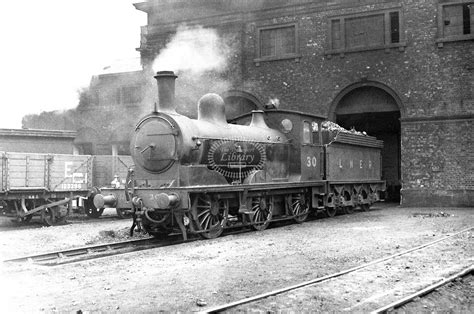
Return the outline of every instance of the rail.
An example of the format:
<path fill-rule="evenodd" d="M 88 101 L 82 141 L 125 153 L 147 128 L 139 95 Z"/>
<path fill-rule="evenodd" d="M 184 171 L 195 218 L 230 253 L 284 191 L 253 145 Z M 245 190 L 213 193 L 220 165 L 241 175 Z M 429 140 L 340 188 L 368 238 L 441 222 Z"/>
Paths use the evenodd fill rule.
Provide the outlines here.
<path fill-rule="evenodd" d="M 251 297 L 239 300 L 226 304 L 206 309 L 199 313 L 217 313 L 237 306 L 256 301 L 272 296 L 273 296 L 294 290 L 300 288 L 322 282 L 348 274 L 391 259 L 431 246 L 466 232 L 472 230 L 474 227 L 469 227 L 453 234 L 437 240 L 412 248 L 389 256 L 378 259 L 368 263 L 344 270 L 336 273 L 321 277 L 315 279 L 279 289 Z"/>
<path fill-rule="evenodd" d="M 19 257 L 2 261 L 5 263 L 32 263 L 47 266 L 56 266 L 64 264 L 68 264 L 87 260 L 94 259 L 144 250 L 148 249 L 161 247 L 184 243 L 183 239 L 176 237 L 164 241 L 154 238 L 150 238 L 117 242 L 76 248 L 50 252 L 34 255 Z M 193 241 L 192 239 L 187 242 Z"/>
<path fill-rule="evenodd" d="M 474 265 L 472 265 L 451 276 L 442 280 L 439 282 L 429 286 L 401 299 L 379 308 L 371 312 L 371 314 L 385 313 L 401 306 L 421 296 L 425 295 L 442 286 L 460 277 L 465 276 L 474 271 Z"/>

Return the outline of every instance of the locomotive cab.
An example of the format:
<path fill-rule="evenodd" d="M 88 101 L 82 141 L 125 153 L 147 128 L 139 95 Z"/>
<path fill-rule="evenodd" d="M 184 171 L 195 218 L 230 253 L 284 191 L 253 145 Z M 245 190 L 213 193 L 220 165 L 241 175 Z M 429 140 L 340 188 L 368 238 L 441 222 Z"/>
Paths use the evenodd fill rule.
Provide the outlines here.
<path fill-rule="evenodd" d="M 283 133 L 287 137 L 290 144 L 289 149 L 290 153 L 285 160 L 289 167 L 288 172 L 285 177 L 274 178 L 274 180 L 294 182 L 296 181 L 319 180 L 323 178 L 322 156 L 321 129 L 321 125 L 325 118 L 321 116 L 313 115 L 291 110 L 272 109 L 264 111 L 265 120 L 269 127 L 276 129 Z M 244 114 L 232 120 L 233 123 L 242 124 L 244 125 L 249 124 L 251 114 Z M 266 167 L 272 167 L 270 164 Z M 277 164 L 272 166 L 276 168 Z"/>

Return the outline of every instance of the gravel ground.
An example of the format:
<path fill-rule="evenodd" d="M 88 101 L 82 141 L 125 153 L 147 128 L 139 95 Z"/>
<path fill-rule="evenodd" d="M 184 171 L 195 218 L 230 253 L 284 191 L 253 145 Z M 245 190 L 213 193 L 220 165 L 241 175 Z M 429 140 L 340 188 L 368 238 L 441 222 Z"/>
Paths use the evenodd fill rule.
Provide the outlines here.
<path fill-rule="evenodd" d="M 415 313 L 426 312 L 429 310 L 443 310 L 443 312 L 452 313 L 474 313 L 474 308 L 472 300 L 474 293 L 474 283 L 473 276 L 470 275 L 447 284 L 444 286 L 417 300 L 406 304 L 395 311 L 397 313 Z"/>
<path fill-rule="evenodd" d="M 251 232 L 224 236 L 214 240 L 194 242 L 55 267 L 1 264 L 0 273 L 2 278 L 0 312 L 73 312 L 77 311 L 114 312 L 196 311 L 288 286 L 346 269 L 432 241 L 474 225 L 473 208 L 404 208 L 382 203 L 369 212 L 358 212 L 329 219 L 316 219 L 300 224 L 279 225 L 260 232 Z M 266 299 L 240 308 L 245 310 L 286 311 L 336 311 L 363 312 L 376 308 L 410 293 L 415 288 L 447 276 L 473 263 L 473 235 L 472 231 L 411 255 L 346 276 L 345 280 L 335 280 Z M 0 255 L 2 259 L 92 244 L 127 240 L 130 221 L 117 219 L 111 214 L 96 220 L 74 218 L 68 225 L 46 228 L 36 225 L 18 228 L 7 222 L 0 222 Z M 455 290 L 456 299 L 448 298 L 435 305 L 423 304 L 423 310 L 451 309 L 453 302 L 461 311 L 472 308 L 472 293 L 462 295 L 461 291 Z"/>

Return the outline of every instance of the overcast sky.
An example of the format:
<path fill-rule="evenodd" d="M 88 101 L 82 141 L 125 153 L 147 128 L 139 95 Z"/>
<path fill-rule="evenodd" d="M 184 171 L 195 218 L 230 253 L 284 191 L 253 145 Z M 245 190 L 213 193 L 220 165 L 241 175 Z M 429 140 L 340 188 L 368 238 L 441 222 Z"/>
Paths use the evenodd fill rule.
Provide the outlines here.
<path fill-rule="evenodd" d="M 140 26 L 146 25 L 146 13 L 136 10 L 132 4 L 144 1 L 120 0 L 22 0 L 20 1 L 3 1 L 0 13 L 0 40 L 1 46 L 0 67 L 2 82 L 0 92 L 1 109 L 0 118 L 0 128 L 21 128 L 21 120 L 24 115 L 44 111 L 67 109 L 76 107 L 78 103 L 77 89 L 88 86 L 92 75 L 99 73 L 102 68 L 118 60 L 138 58 L 140 54 L 135 50 L 140 44 Z"/>

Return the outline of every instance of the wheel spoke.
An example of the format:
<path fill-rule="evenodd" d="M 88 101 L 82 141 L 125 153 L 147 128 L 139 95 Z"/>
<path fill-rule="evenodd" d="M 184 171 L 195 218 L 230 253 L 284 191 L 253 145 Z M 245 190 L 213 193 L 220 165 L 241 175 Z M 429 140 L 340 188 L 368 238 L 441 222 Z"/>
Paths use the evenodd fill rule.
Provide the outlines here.
<path fill-rule="evenodd" d="M 203 211 L 199 214 L 198 213 L 198 217 L 201 218 L 203 216 L 211 215 L 210 214 L 210 210 L 208 209 Z"/>
<path fill-rule="evenodd" d="M 194 223 L 198 231 L 203 231 L 199 234 L 205 238 L 209 239 L 218 237 L 223 231 L 227 219 L 228 205 L 227 201 L 215 199 L 209 195 L 198 195 L 193 203 L 194 204 L 192 208 L 193 211 Z"/>
<path fill-rule="evenodd" d="M 269 198 L 255 197 L 251 200 L 252 208 L 252 228 L 256 230 L 263 230 L 267 228 L 272 218 L 272 206 Z"/>
<path fill-rule="evenodd" d="M 305 198 L 304 194 L 294 194 L 290 196 L 291 200 L 291 211 L 294 216 L 294 220 L 298 223 L 302 223 L 303 222 L 307 219 L 309 210 L 309 206 L 305 200 Z"/>
<path fill-rule="evenodd" d="M 208 229 L 211 220 L 211 216 L 210 215 L 206 215 L 204 219 L 201 221 L 204 222 L 200 225 L 203 225 L 203 230 L 208 230 L 209 228 Z"/>

